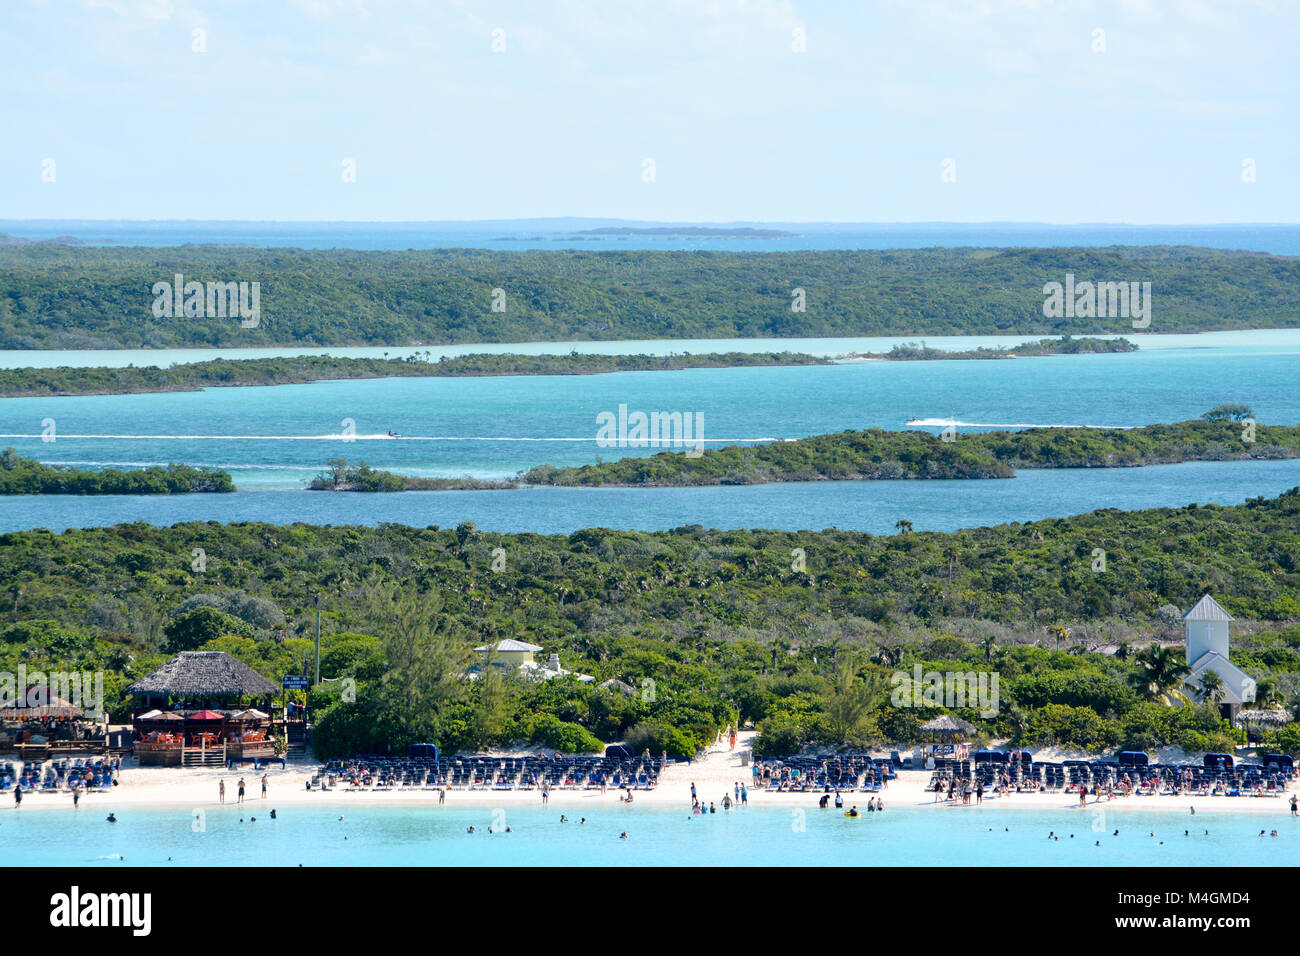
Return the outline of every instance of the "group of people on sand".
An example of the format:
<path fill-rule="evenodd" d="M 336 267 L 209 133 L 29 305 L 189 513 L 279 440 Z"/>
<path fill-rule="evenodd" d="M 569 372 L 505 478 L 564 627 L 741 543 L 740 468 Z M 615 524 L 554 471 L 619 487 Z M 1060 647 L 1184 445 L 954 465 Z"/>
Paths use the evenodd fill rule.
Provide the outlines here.
<path fill-rule="evenodd" d="M 949 777 L 937 779 L 932 789 L 934 794 L 933 802 L 938 803 L 942 800 L 963 805 L 981 805 L 986 789 L 983 779 L 978 779 Z M 1006 794 L 1010 792 L 1010 777 L 996 780 L 992 789 L 994 793 Z"/>
<path fill-rule="evenodd" d="M 236 803 L 241 804 L 245 802 L 246 783 L 242 776 L 237 783 L 237 798 Z M 219 781 L 218 791 L 219 803 L 224 805 L 226 801 L 226 784 L 224 778 Z M 269 784 L 268 775 L 263 774 L 261 778 L 261 798 L 264 799 L 268 796 L 268 788 Z"/>
<path fill-rule="evenodd" d="M 748 805 L 748 789 L 742 782 L 734 781 L 731 793 L 725 791 L 721 801 L 723 811 L 728 811 L 734 807 Z M 691 782 L 691 793 L 692 813 L 717 813 L 717 802 L 710 802 L 706 805 L 699 797 L 696 784 Z"/>

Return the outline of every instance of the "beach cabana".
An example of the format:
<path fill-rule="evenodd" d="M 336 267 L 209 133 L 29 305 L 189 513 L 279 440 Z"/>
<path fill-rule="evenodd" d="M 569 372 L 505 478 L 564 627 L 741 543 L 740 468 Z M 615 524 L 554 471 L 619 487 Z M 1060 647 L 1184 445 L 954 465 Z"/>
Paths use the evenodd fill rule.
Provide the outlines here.
<path fill-rule="evenodd" d="M 1231 771 L 1234 767 L 1234 756 L 1224 753 L 1206 753 L 1203 757 L 1203 767 L 1210 769 Z"/>
<path fill-rule="evenodd" d="M 139 699 L 148 708 L 133 721 L 137 736 L 135 753 L 141 765 L 222 765 L 228 760 L 275 756 L 268 712 L 280 688 L 239 660 L 224 652 L 193 651 L 180 653 L 127 688 L 126 693 Z M 229 707 L 248 698 L 261 698 L 267 710 Z M 176 708 L 176 713 L 152 713 L 168 706 Z"/>
<path fill-rule="evenodd" d="M 1147 753 L 1139 751 L 1125 751 L 1118 754 L 1118 762 L 1121 767 L 1138 768 L 1144 768 L 1150 765 L 1150 758 Z"/>
<path fill-rule="evenodd" d="M 1248 742 L 1258 742 L 1261 738 L 1262 730 L 1279 727 L 1291 722 L 1293 718 L 1288 711 L 1281 709 L 1250 709 L 1239 711 L 1233 719 L 1233 725 L 1246 731 Z"/>
<path fill-rule="evenodd" d="M 920 731 L 936 737 L 970 736 L 976 733 L 977 728 L 972 724 L 959 718 L 945 714 L 920 725 Z"/>

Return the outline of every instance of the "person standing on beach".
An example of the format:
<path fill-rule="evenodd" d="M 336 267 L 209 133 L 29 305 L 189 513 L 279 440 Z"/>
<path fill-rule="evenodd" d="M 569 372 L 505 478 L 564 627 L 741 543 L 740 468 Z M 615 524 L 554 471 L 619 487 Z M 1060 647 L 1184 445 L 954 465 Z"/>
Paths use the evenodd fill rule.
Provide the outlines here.
<path fill-rule="evenodd" d="M 72 789 L 72 793 L 74 806 L 74 810 L 79 808 L 80 789 L 74 786 Z"/>
<path fill-rule="evenodd" d="M 746 786 L 742 783 L 740 790 L 740 801 L 742 805 L 747 805 L 747 800 L 748 792 Z M 1294 809 L 1294 796 L 1293 798 L 1293 811 Z"/>
<path fill-rule="evenodd" d="M 246 785 L 244 780 L 242 777 L 238 780 L 237 787 L 237 803 L 241 804 L 244 802 Z"/>
<path fill-rule="evenodd" d="M 549 793 L 547 789 L 543 788 L 541 793 L 543 805 L 544 807 L 548 806 L 549 800 Z"/>
<path fill-rule="evenodd" d="M 1079 805 L 1081 808 L 1086 806 L 1088 790 L 1086 784 L 1081 784 L 1079 792 L 1080 794 L 1080 800 Z"/>
<path fill-rule="evenodd" d="M 22 798 L 21 783 L 16 783 L 13 790 L 14 802 L 14 808 L 17 809 L 21 807 Z"/>
<path fill-rule="evenodd" d="M 224 805 L 225 800 L 226 786 L 223 778 L 219 783 L 219 804 Z"/>
<path fill-rule="evenodd" d="M 268 776 L 264 773 L 261 779 L 261 798 L 264 799 L 267 797 L 268 783 Z"/>
<path fill-rule="evenodd" d="M 1298 805 L 1297 796 L 1293 794 L 1290 800 L 1291 815 L 1295 818 L 1298 814 Z"/>
<path fill-rule="evenodd" d="M 730 750 L 734 751 L 737 740 L 737 733 L 735 727 L 729 727 L 729 735 Z"/>

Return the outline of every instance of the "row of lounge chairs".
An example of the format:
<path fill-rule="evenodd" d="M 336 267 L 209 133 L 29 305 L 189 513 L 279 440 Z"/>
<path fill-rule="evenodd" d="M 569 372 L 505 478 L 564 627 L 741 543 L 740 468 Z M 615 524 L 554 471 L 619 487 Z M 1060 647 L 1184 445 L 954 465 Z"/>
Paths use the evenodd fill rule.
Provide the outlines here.
<path fill-rule="evenodd" d="M 1009 774 L 1012 786 L 1018 789 L 1076 792 L 1084 785 L 1090 790 L 1111 788 L 1122 789 L 1127 785 L 1138 795 L 1161 794 L 1221 795 L 1236 796 L 1247 794 L 1279 796 L 1286 792 L 1292 773 L 1272 767 L 1239 764 L 1234 770 L 1211 769 L 1197 764 L 1128 766 L 1112 761 L 1071 760 L 1060 762 L 1038 762 L 1026 764 L 976 764 L 973 773 L 969 761 L 954 761 L 933 771 L 929 786 L 930 791 L 951 779 L 971 779 L 988 787 L 1001 782 L 1004 774 Z"/>
<path fill-rule="evenodd" d="M 831 790 L 875 793 L 882 789 L 887 780 L 896 778 L 895 764 L 891 758 L 874 758 L 865 753 L 817 756 L 798 756 L 756 763 L 753 769 L 753 784 L 772 792 L 825 792 Z"/>
<path fill-rule="evenodd" d="M 663 758 L 638 758 L 624 759 L 594 756 L 551 756 L 495 757 L 475 755 L 446 758 L 364 755 L 351 760 L 337 760 L 326 763 L 313 778 L 312 785 L 330 786 L 330 781 L 350 789 L 372 789 L 565 790 L 612 788 L 616 789 L 649 790 L 655 787 L 664 764 Z"/>
<path fill-rule="evenodd" d="M 55 792 L 69 792 L 74 786 L 85 791 L 102 791 L 112 787 L 118 764 L 109 758 L 61 758 L 42 763 L 31 761 L 15 764 L 6 762 L 0 766 L 0 789 L 11 790 L 16 786 L 26 793 Z"/>

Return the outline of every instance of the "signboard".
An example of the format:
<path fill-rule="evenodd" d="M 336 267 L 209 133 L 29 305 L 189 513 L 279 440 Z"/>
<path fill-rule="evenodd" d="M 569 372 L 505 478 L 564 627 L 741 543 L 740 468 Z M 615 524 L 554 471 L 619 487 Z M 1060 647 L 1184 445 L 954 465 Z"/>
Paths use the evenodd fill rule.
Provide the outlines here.
<path fill-rule="evenodd" d="M 307 690 L 310 686 L 310 678 L 305 675 L 287 675 L 282 678 L 282 686 L 284 690 Z"/>

